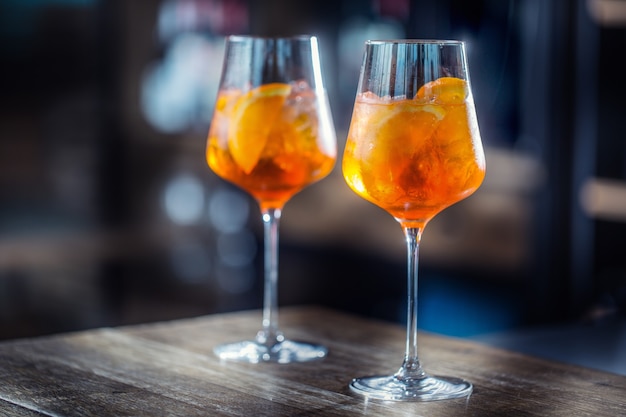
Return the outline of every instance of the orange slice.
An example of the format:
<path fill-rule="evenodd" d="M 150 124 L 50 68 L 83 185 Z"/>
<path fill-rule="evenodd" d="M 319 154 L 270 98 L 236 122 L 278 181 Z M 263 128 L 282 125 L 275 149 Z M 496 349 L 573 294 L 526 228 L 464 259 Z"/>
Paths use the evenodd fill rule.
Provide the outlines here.
<path fill-rule="evenodd" d="M 427 100 L 431 102 L 435 102 L 449 104 L 460 104 L 464 102 L 468 94 L 468 89 L 467 82 L 461 79 L 453 77 L 443 77 L 427 83 L 420 88 L 416 95 L 416 99 Z"/>
<path fill-rule="evenodd" d="M 228 137 L 228 144 L 229 150 L 234 160 L 245 173 L 250 173 L 257 164 L 274 123 L 279 116 L 283 105 L 291 90 L 291 85 L 280 83 L 273 83 L 260 86 L 246 93 L 238 99 L 233 109 Z"/>
<path fill-rule="evenodd" d="M 416 156 L 422 154 L 429 145 L 439 123 L 445 116 L 445 111 L 442 107 L 435 105 L 414 105 L 415 101 L 407 100 L 404 105 L 399 105 L 383 119 L 376 133 L 378 137 L 376 146 L 378 149 L 370 155 L 376 160 L 370 160 L 373 166 L 386 167 L 387 174 L 384 175 L 393 183 L 403 188 L 405 188 L 400 179 L 408 172 L 412 172 L 417 168 L 413 166 Z"/>
<path fill-rule="evenodd" d="M 346 149 L 350 162 L 344 164 L 345 172 L 355 188 L 363 192 L 367 188 L 374 199 L 385 199 L 386 188 L 398 180 L 409 167 L 415 159 L 431 141 L 439 123 L 445 116 L 445 109 L 438 105 L 419 103 L 413 100 L 404 100 L 389 102 L 377 103 L 367 100 L 357 101 Z M 380 190 L 381 195 L 377 197 Z"/>
<path fill-rule="evenodd" d="M 366 146 L 369 151 L 376 149 L 370 157 L 376 155 L 385 155 L 393 159 L 387 163 L 396 163 L 400 155 L 412 155 L 420 144 L 429 139 L 435 131 L 438 122 L 444 118 L 445 112 L 443 107 L 435 105 L 419 105 L 409 99 L 384 106 L 369 120 L 367 128 L 372 136 L 373 146 Z"/>
<path fill-rule="evenodd" d="M 382 207 L 387 207 L 398 203 L 398 199 L 409 187 L 406 183 L 407 173 L 422 169 L 418 165 L 422 155 L 428 155 L 427 148 L 432 145 L 432 138 L 440 122 L 445 118 L 446 112 L 445 107 L 435 104 L 424 104 L 411 99 L 388 101 L 361 96 L 356 102 L 343 161 L 343 170 L 346 180 L 353 190 L 358 194 Z"/>

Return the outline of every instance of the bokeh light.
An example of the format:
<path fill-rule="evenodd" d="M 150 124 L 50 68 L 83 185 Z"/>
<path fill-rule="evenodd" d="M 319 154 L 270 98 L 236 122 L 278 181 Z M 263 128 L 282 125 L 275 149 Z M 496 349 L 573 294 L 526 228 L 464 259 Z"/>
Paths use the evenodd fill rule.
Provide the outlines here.
<path fill-rule="evenodd" d="M 205 206 L 205 191 L 204 186 L 199 179 L 189 174 L 181 174 L 171 178 L 166 185 L 164 190 L 162 203 L 165 211 L 169 219 L 175 223 L 181 225 L 189 225 L 199 222 L 203 217 Z"/>

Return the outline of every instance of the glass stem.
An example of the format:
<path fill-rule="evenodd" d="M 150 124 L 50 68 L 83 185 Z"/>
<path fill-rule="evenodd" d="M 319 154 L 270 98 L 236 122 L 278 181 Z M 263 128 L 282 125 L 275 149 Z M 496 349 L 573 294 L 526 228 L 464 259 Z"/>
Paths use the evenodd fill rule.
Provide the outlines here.
<path fill-rule="evenodd" d="M 270 347 L 282 342 L 284 338 L 278 327 L 278 296 L 277 292 L 278 274 L 278 232 L 281 209 L 277 208 L 262 209 L 262 218 L 264 226 L 264 292 L 262 330 L 257 333 L 257 342 Z"/>
<path fill-rule="evenodd" d="M 417 322 L 418 310 L 418 269 L 419 247 L 423 228 L 419 227 L 403 227 L 407 245 L 408 288 L 407 305 L 407 329 L 406 348 L 404 360 L 402 366 L 395 375 L 396 378 L 404 381 L 411 380 L 418 380 L 425 377 L 425 373 L 422 368 L 418 357 L 417 346 L 418 326 Z"/>

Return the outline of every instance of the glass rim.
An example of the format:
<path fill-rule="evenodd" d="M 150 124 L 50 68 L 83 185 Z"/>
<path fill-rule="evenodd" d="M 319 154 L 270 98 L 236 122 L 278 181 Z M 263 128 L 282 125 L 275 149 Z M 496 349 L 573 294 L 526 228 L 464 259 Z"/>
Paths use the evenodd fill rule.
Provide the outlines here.
<path fill-rule="evenodd" d="M 464 45 L 465 41 L 458 40 L 452 39 L 386 39 L 373 39 L 365 41 L 365 45 L 373 45 L 396 44 L 405 44 L 428 45 Z"/>
<path fill-rule="evenodd" d="M 317 39 L 317 36 L 313 35 L 305 34 L 278 36 L 251 35 L 242 35 L 239 34 L 235 35 L 229 35 L 225 37 L 229 41 L 238 41 L 261 40 L 270 40 L 274 41 L 293 40 L 298 40 L 309 41 L 313 39 Z"/>

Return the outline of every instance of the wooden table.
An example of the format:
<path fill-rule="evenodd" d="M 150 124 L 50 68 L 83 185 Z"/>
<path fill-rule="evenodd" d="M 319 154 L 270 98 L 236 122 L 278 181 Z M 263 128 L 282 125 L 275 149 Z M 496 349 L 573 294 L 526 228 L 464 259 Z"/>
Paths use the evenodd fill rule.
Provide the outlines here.
<path fill-rule="evenodd" d="M 399 367 L 404 351 L 405 330 L 401 327 L 315 307 L 281 308 L 281 327 L 290 338 L 320 342 L 329 347 L 329 356 L 321 361 L 288 365 L 221 362 L 210 352 L 215 344 L 253 337 L 260 325 L 261 315 L 258 311 L 209 316 L 192 319 L 119 328 L 106 328 L 39 338 L 8 341 L 0 344 L 0 416 L 381 416 L 626 416 L 626 377 L 538 359 L 466 341 L 425 334 L 419 338 L 422 362 L 429 373 L 459 376 L 474 382 L 474 393 L 467 399 L 419 403 L 368 401 L 352 393 L 346 386 L 352 377 L 375 373 L 390 373 Z"/>

